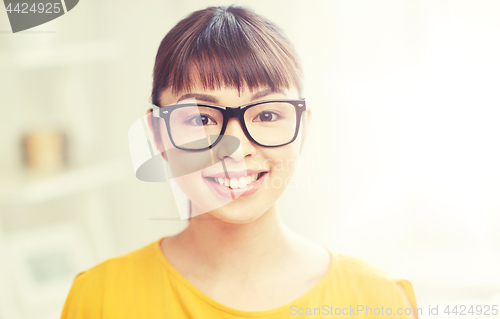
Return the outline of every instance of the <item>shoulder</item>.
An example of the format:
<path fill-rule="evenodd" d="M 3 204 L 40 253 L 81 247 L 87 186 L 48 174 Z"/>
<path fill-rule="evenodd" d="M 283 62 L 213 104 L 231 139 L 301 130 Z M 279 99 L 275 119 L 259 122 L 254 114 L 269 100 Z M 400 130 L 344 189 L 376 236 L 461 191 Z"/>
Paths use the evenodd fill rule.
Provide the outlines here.
<path fill-rule="evenodd" d="M 159 243 L 156 241 L 145 246 L 122 255 L 110 258 L 80 273 L 76 276 L 75 281 L 82 281 L 86 279 L 92 281 L 104 280 L 123 279 L 122 276 L 137 275 L 137 270 L 151 265 L 151 259 L 155 258 L 153 246 L 154 245 Z"/>
<path fill-rule="evenodd" d="M 159 263 L 152 262 L 155 257 L 154 250 L 155 242 L 133 251 L 116 257 L 110 258 L 76 275 L 66 299 L 64 306 L 62 318 L 85 318 L 101 312 L 103 301 L 112 296 L 118 296 L 123 297 L 126 292 L 133 291 L 134 286 L 138 283 L 143 282 L 152 266 Z"/>
<path fill-rule="evenodd" d="M 361 279 L 369 280 L 375 282 L 384 282 L 393 280 L 392 276 L 391 276 L 386 272 L 375 266 L 360 258 L 355 257 L 343 254 L 335 254 L 334 252 L 333 256 L 337 272 L 341 273 L 351 280 Z"/>
<path fill-rule="evenodd" d="M 408 297 L 413 305 L 415 305 L 415 299 L 412 287 L 409 281 L 394 277 L 385 271 L 360 258 L 350 256 L 342 254 L 333 254 L 335 263 L 334 268 L 335 279 L 334 282 L 345 292 L 350 291 L 355 301 L 370 304 L 382 304 L 391 305 L 391 307 L 407 307 L 406 297 Z"/>

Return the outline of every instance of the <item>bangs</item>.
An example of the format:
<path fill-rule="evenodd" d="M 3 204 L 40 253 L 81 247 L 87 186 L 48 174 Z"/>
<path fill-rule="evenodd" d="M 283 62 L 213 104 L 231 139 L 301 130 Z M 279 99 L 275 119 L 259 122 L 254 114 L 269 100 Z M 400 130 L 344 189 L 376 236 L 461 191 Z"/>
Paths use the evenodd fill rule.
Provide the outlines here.
<path fill-rule="evenodd" d="M 215 90 L 224 87 L 236 88 L 240 93 L 243 89 L 248 88 L 252 91 L 259 88 L 269 88 L 274 91 L 295 87 L 301 95 L 302 87 L 302 72 L 298 58 L 292 46 L 279 29 L 269 21 L 247 9 L 232 6 L 225 8 L 210 8 L 195 12 L 175 26 L 162 41 L 156 58 L 154 76 L 152 102 L 159 106 L 159 95 L 164 89 L 171 88 L 173 93 L 177 94 L 183 91 L 190 91 L 195 84 L 200 85 L 205 89 Z"/>

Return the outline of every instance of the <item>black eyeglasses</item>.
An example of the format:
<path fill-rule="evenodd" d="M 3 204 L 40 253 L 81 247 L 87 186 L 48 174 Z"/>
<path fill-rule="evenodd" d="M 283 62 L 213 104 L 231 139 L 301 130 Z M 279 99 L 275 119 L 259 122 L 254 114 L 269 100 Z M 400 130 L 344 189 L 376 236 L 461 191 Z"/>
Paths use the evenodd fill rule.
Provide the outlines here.
<path fill-rule="evenodd" d="M 252 103 L 237 107 L 226 107 L 214 105 L 197 103 L 177 104 L 159 107 L 159 116 L 164 119 L 169 137 L 174 147 L 187 151 L 203 151 L 214 147 L 223 138 L 229 119 L 234 118 L 239 119 L 242 128 L 247 138 L 254 144 L 265 147 L 280 147 L 291 143 L 296 139 L 300 127 L 301 117 L 306 108 L 305 100 L 271 100 Z"/>

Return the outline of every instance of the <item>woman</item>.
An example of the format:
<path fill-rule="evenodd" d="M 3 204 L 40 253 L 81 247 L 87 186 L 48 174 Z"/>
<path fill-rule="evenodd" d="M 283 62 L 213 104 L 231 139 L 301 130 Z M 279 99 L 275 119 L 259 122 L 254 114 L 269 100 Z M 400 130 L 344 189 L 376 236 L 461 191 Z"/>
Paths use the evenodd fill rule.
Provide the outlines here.
<path fill-rule="evenodd" d="M 410 283 L 404 280 L 395 280 L 361 260 L 332 252 L 292 232 L 282 224 L 275 204 L 293 174 L 308 124 L 309 113 L 302 95 L 302 73 L 300 63 L 292 46 L 280 30 L 273 23 L 245 8 L 230 6 L 209 8 L 195 12 L 177 24 L 161 42 L 156 58 L 152 96 L 153 105 L 162 106 L 149 114 L 148 121 L 155 137 L 156 145 L 171 168 L 177 184 L 190 200 L 191 216 L 188 227 L 178 235 L 163 238 L 141 249 L 106 261 L 77 275 L 65 304 L 61 318 L 286 318 L 297 315 L 317 316 L 336 315 L 366 318 L 389 314 L 393 318 L 417 318 L 404 308 L 415 308 L 415 300 Z"/>

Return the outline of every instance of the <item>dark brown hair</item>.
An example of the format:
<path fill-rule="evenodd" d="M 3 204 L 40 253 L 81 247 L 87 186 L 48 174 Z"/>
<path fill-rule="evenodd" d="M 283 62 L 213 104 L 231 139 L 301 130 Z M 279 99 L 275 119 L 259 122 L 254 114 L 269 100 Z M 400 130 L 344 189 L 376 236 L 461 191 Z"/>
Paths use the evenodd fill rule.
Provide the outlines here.
<path fill-rule="evenodd" d="M 206 89 L 215 89 L 224 86 L 236 88 L 240 92 L 246 85 L 251 91 L 260 87 L 269 88 L 273 90 L 296 88 L 302 96 L 302 69 L 297 55 L 291 43 L 274 23 L 246 8 L 233 5 L 224 7 L 210 7 L 192 13 L 173 27 L 163 39 L 157 52 L 153 75 L 152 103 L 159 106 L 159 97 L 163 90 L 171 88 L 175 95 L 183 90 L 190 90 L 195 79 Z"/>

